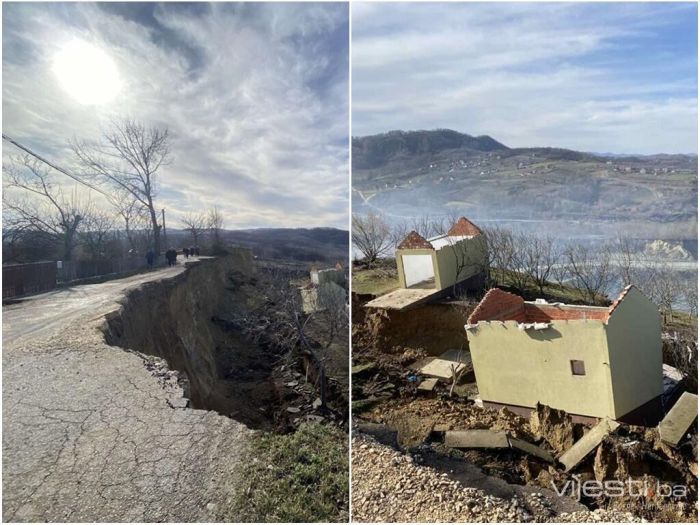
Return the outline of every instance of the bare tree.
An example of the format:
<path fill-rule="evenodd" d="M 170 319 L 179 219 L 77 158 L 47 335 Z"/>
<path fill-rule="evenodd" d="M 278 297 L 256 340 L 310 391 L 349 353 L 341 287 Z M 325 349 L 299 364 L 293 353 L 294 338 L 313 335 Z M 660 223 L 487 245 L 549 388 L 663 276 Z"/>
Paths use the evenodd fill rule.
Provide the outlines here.
<path fill-rule="evenodd" d="M 631 284 L 638 285 L 639 272 L 637 271 L 640 260 L 639 255 L 634 246 L 630 238 L 619 235 L 615 246 L 616 250 L 614 258 L 614 262 L 616 267 L 620 282 L 624 286 Z"/>
<path fill-rule="evenodd" d="M 665 323 L 673 320 L 673 313 L 675 305 L 682 293 L 680 284 L 677 273 L 665 263 L 658 263 L 653 278 L 651 286 L 651 298 L 661 310 Z"/>
<path fill-rule="evenodd" d="M 554 238 L 550 236 L 541 237 L 536 235 L 521 234 L 518 238 L 519 250 L 518 248 L 520 267 L 519 271 L 526 275 L 531 282 L 536 286 L 541 294 L 544 294 L 544 289 L 552 276 L 554 269 L 560 258 L 557 251 Z"/>
<path fill-rule="evenodd" d="M 77 157 L 83 166 L 86 175 L 116 190 L 131 195 L 148 213 L 152 230 L 154 250 L 156 254 L 160 254 L 160 229 L 159 216 L 154 202 L 158 189 L 158 176 L 160 168 L 167 163 L 170 157 L 170 142 L 168 130 L 155 127 L 148 127 L 135 121 L 127 119 L 113 122 L 111 129 L 103 134 L 102 141 L 98 143 L 73 142 L 72 147 Z"/>
<path fill-rule="evenodd" d="M 106 258 L 108 241 L 114 236 L 114 230 L 115 218 L 107 213 L 100 211 L 93 211 L 84 218 L 80 237 L 85 250 L 93 261 Z"/>
<path fill-rule="evenodd" d="M 222 236 L 222 232 L 224 225 L 224 221 L 223 216 L 217 206 L 211 209 L 210 209 L 207 215 L 207 219 L 206 223 L 211 238 L 212 248 L 212 252 L 216 254 L 222 252 L 224 249 Z"/>
<path fill-rule="evenodd" d="M 342 287 L 334 283 L 323 283 L 318 287 L 317 294 L 317 315 L 328 332 L 325 341 L 325 348 L 329 348 L 339 333 L 348 328 L 348 322 L 347 293 Z"/>
<path fill-rule="evenodd" d="M 574 244 L 566 247 L 563 252 L 565 271 L 573 279 L 575 287 L 580 291 L 582 298 L 590 304 L 598 304 L 614 279 L 614 275 L 610 248 L 604 245 L 597 250 L 582 244 Z"/>
<path fill-rule="evenodd" d="M 369 268 L 381 255 L 386 253 L 391 247 L 392 236 L 391 235 L 391 229 L 383 217 L 372 213 L 370 213 L 364 216 L 353 214 L 352 219 L 352 239 L 353 247 L 361 252 Z"/>
<path fill-rule="evenodd" d="M 493 284 L 506 284 L 509 280 L 509 275 L 515 265 L 516 253 L 516 247 L 513 234 L 510 230 L 498 227 L 485 228 L 483 232 L 486 238 L 489 263 Z"/>
<path fill-rule="evenodd" d="M 62 244 L 62 260 L 71 260 L 75 248 L 78 242 L 78 230 L 84 218 L 91 210 L 90 202 L 81 200 L 75 189 L 69 197 L 65 195 L 62 188 L 51 181 L 47 170 L 43 168 L 39 161 L 27 155 L 22 157 L 13 158 L 8 166 L 4 166 L 4 184 L 3 203 L 6 213 L 6 228 L 25 231 L 40 232 Z M 23 194 L 22 198 L 16 196 L 16 190 Z"/>
<path fill-rule="evenodd" d="M 199 246 L 199 242 L 200 236 L 206 232 L 209 220 L 209 218 L 206 214 L 200 213 L 188 213 L 181 219 L 181 223 L 184 225 L 184 229 L 191 234 L 193 246 Z"/>
<path fill-rule="evenodd" d="M 125 233 L 128 241 L 129 247 L 133 252 L 146 251 L 152 238 L 152 232 L 150 229 L 150 221 L 148 210 L 131 194 L 124 191 L 116 193 L 113 203 L 124 224 Z"/>

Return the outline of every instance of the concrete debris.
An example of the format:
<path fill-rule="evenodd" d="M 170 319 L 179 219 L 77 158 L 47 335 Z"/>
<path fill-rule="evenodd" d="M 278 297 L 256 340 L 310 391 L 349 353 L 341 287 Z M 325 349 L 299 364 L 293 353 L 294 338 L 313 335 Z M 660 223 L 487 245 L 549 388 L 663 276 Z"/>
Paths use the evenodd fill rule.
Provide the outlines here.
<path fill-rule="evenodd" d="M 551 454 L 538 446 L 520 439 L 509 436 L 505 431 L 496 431 L 481 429 L 476 430 L 450 431 L 444 431 L 444 445 L 455 448 L 513 448 L 534 456 L 538 457 L 550 463 L 556 462 Z"/>
<path fill-rule="evenodd" d="M 298 407 L 287 407 L 287 409 L 286 409 L 288 412 L 296 414 L 301 412 L 301 409 Z"/>
<path fill-rule="evenodd" d="M 449 350 L 437 357 L 431 360 L 420 369 L 420 373 L 427 376 L 451 380 L 453 376 L 453 370 L 459 374 L 464 368 L 471 368 L 471 361 L 468 352 L 457 350 Z"/>
<path fill-rule="evenodd" d="M 540 458 L 550 463 L 555 463 L 554 457 L 547 451 L 538 446 L 528 442 L 515 438 L 508 436 L 510 447 L 520 450 L 529 454 Z"/>
<path fill-rule="evenodd" d="M 559 462 L 565 466 L 565 472 L 568 472 L 581 462 L 585 457 L 599 445 L 606 436 L 617 429 L 620 425 L 616 422 L 606 418 L 599 423 L 588 432 L 569 449 L 564 454 L 559 457 Z"/>
<path fill-rule="evenodd" d="M 483 489 L 469 486 L 430 466 L 419 464 L 411 455 L 403 454 L 380 444 L 368 437 L 352 437 L 352 465 L 353 477 L 352 506 L 353 518 L 359 522 L 451 522 L 549 522 L 639 522 L 644 521 L 628 512 L 605 510 L 595 510 L 557 511 L 558 505 L 549 503 L 553 496 L 545 497 L 546 490 L 526 495 L 518 487 L 510 495 L 496 496 Z M 559 498 L 569 502 L 569 509 L 581 507 L 568 498 Z"/>
<path fill-rule="evenodd" d="M 428 392 L 432 392 L 437 384 L 438 380 L 438 378 L 430 378 L 423 381 L 419 384 L 418 389 L 419 391 Z"/>
<path fill-rule="evenodd" d="M 698 396 L 685 391 L 658 426 L 659 434 L 662 441 L 674 446 L 679 443 L 697 417 L 698 413 Z"/>
<path fill-rule="evenodd" d="M 352 504 L 354 520 L 363 522 L 531 522 L 532 517 L 519 498 L 504 499 L 490 495 L 483 490 L 467 487 L 430 467 L 418 465 L 410 455 L 402 454 L 379 444 L 368 438 L 352 438 L 353 453 L 352 457 L 353 479 Z"/>
<path fill-rule="evenodd" d="M 439 291 L 434 289 L 412 289 L 402 288 L 388 293 L 377 298 L 365 304 L 366 308 L 376 308 L 394 310 L 402 310 L 416 306 L 430 299 L 432 295 L 436 295 Z"/>
<path fill-rule="evenodd" d="M 458 448 L 510 448 L 507 434 L 503 431 L 495 432 L 490 430 L 480 429 L 475 430 L 451 431 L 446 431 L 444 435 L 444 444 L 449 447 Z"/>

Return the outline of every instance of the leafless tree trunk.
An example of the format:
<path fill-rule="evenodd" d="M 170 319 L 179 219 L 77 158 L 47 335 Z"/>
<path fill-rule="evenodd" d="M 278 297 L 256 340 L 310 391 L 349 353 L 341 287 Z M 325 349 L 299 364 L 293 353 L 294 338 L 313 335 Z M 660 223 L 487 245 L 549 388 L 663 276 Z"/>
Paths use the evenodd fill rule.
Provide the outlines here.
<path fill-rule="evenodd" d="M 494 227 L 483 230 L 486 237 L 489 260 L 489 265 L 492 270 L 492 284 L 507 284 L 509 274 L 514 265 L 516 248 L 514 238 L 511 231 L 500 227 Z"/>
<path fill-rule="evenodd" d="M 23 156 L 12 160 L 10 164 L 4 168 L 4 185 L 3 202 L 7 219 L 4 228 L 44 233 L 62 244 L 62 260 L 71 260 L 74 250 L 78 243 L 78 231 L 84 219 L 91 211 L 90 201 L 82 202 L 75 191 L 67 198 L 62 189 L 51 182 L 48 173 L 37 160 L 29 156 Z M 24 195 L 23 199 L 17 196 L 18 192 Z"/>
<path fill-rule="evenodd" d="M 521 267 L 520 271 L 524 273 L 538 289 L 541 294 L 544 294 L 544 289 L 552 275 L 553 269 L 559 261 L 559 255 L 556 250 L 555 241 L 551 236 L 540 237 L 536 235 L 524 234 L 518 237 Z"/>
<path fill-rule="evenodd" d="M 582 298 L 590 304 L 598 304 L 614 278 L 610 249 L 607 245 L 595 250 L 583 244 L 575 244 L 564 248 L 564 259 L 567 273 L 573 277 L 575 287 L 582 293 Z"/>
<path fill-rule="evenodd" d="M 317 316 L 322 322 L 327 329 L 328 333 L 324 346 L 327 348 L 331 346 L 339 332 L 343 330 L 347 330 L 349 321 L 348 316 L 347 299 L 347 295 L 344 289 L 340 286 L 333 283 L 324 283 L 318 287 L 317 294 L 317 307 L 318 311 Z"/>
<path fill-rule="evenodd" d="M 95 211 L 89 215 L 84 219 L 81 237 L 84 248 L 87 252 L 93 261 L 104 259 L 106 255 L 107 244 L 114 231 L 115 218 L 104 212 Z"/>
<path fill-rule="evenodd" d="M 169 134 L 167 129 L 162 130 L 155 127 L 149 127 L 131 120 L 114 121 L 110 130 L 104 133 L 100 143 L 73 142 L 72 146 L 87 175 L 117 191 L 129 193 L 147 212 L 150 220 L 153 237 L 154 252 L 158 255 L 160 251 L 160 229 L 159 216 L 154 203 L 158 191 L 157 178 L 160 168 L 167 163 L 170 157 Z"/>
<path fill-rule="evenodd" d="M 181 220 L 185 230 L 186 230 L 191 234 L 193 246 L 199 246 L 199 241 L 200 237 L 207 229 L 209 217 L 205 214 L 187 213 Z"/>
<path fill-rule="evenodd" d="M 381 255 L 391 248 L 391 229 L 385 220 L 382 216 L 371 213 L 365 216 L 353 214 L 352 219 L 352 239 L 353 247 L 361 252 L 369 268 Z"/>
<path fill-rule="evenodd" d="M 213 207 L 207 214 L 207 227 L 211 236 L 212 242 L 212 252 L 216 254 L 221 252 L 224 248 L 221 233 L 224 226 L 224 221 L 223 216 L 217 207 Z"/>

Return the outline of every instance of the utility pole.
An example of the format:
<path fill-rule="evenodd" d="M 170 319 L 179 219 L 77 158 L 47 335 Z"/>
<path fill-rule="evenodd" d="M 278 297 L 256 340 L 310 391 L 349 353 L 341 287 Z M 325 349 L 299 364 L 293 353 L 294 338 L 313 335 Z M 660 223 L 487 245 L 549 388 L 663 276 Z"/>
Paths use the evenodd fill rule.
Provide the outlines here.
<path fill-rule="evenodd" d="M 162 209 L 162 221 L 163 237 L 163 241 L 164 247 L 166 250 L 168 249 L 166 232 L 165 213 L 165 209 Z"/>

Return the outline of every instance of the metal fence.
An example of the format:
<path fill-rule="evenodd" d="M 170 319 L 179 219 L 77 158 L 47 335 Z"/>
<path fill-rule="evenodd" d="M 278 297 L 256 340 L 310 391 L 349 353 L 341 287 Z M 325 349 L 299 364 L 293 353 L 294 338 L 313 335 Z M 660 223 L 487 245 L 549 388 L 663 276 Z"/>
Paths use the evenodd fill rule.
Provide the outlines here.
<path fill-rule="evenodd" d="M 2 270 L 3 281 L 2 282 L 2 295 L 3 299 L 44 292 L 49 291 L 55 288 L 57 283 L 57 273 L 56 262 L 51 261 L 31 263 L 3 265 Z"/>
<path fill-rule="evenodd" d="M 55 263 L 57 267 L 57 282 L 62 283 L 89 278 L 134 272 L 146 268 L 147 264 L 145 257 L 131 257 L 125 258 L 108 260 L 92 261 L 59 261 Z"/>

